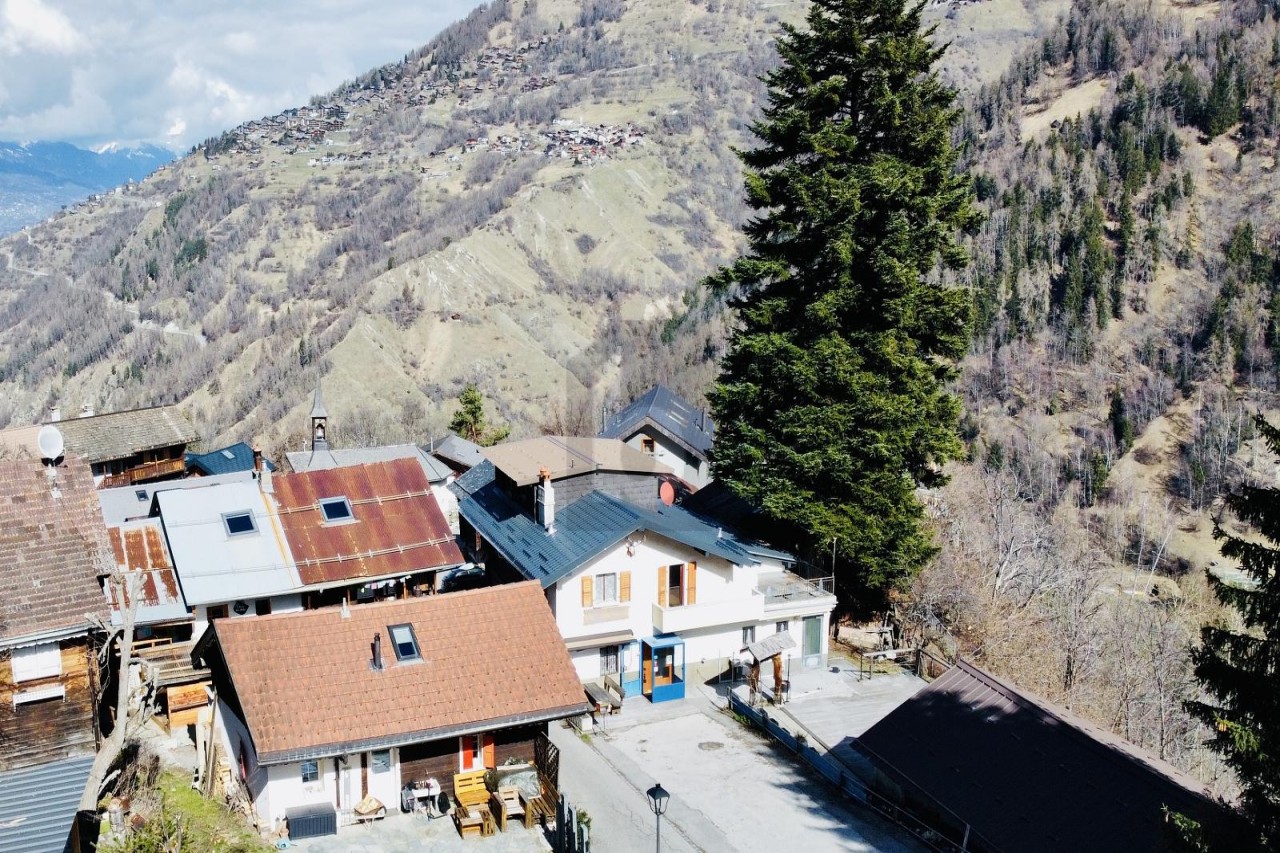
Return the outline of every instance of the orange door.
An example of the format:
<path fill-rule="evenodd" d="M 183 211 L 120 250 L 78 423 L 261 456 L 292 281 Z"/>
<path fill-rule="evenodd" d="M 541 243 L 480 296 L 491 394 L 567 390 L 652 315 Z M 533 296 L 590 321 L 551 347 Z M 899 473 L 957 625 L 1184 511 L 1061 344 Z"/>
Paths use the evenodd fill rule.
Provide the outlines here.
<path fill-rule="evenodd" d="M 653 674 L 651 652 L 647 646 L 642 646 L 642 651 L 644 655 L 642 665 L 642 695 L 650 695 L 652 692 L 653 680 Z"/>

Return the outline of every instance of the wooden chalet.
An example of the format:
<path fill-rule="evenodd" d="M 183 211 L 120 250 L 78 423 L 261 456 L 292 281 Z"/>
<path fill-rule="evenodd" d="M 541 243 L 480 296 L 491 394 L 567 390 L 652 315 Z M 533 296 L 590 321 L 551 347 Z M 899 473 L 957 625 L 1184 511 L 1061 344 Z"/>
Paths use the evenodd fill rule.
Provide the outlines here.
<path fill-rule="evenodd" d="M 0 771 L 41 765 L 96 751 L 98 738 L 97 695 L 102 676 L 96 662 L 96 640 L 88 614 L 107 614 L 101 579 L 111 570 L 112 562 L 90 467 L 83 458 L 68 455 L 58 465 L 46 465 L 36 458 L 0 462 L 0 575 L 6 592 L 0 607 Z"/>
<path fill-rule="evenodd" d="M 64 436 L 67 450 L 89 461 L 97 485 L 107 488 L 186 476 L 185 453 L 188 445 L 199 439 L 195 429 L 177 406 L 164 406 L 101 414 L 88 414 L 72 419 L 52 421 Z"/>

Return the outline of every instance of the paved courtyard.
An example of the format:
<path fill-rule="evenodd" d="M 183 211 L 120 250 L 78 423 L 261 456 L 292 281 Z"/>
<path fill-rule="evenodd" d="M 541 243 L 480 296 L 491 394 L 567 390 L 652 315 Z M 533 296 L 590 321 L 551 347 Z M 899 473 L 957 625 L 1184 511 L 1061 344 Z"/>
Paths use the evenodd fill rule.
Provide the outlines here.
<path fill-rule="evenodd" d="M 337 835 L 290 842 L 288 849 L 316 853 L 417 853 L 425 849 L 447 853 L 451 851 L 478 853 L 543 853 L 552 849 L 539 829 L 526 830 L 523 826 L 509 823 L 507 830 L 490 837 L 461 839 L 450 817 L 428 820 L 425 814 L 404 814 L 396 812 L 388 815 L 385 819 L 368 824 L 340 828 Z"/>
<path fill-rule="evenodd" d="M 593 848 L 601 853 L 646 853 L 654 847 L 654 819 L 643 792 L 657 781 L 672 794 L 668 813 L 663 820 L 663 851 L 917 851 L 925 849 L 899 828 L 849 801 L 784 751 L 718 709 L 723 700 L 707 688 L 691 684 L 687 699 L 655 706 L 642 699 L 629 699 L 621 715 L 607 720 L 607 729 L 584 739 L 572 730 L 554 728 L 552 738 L 561 748 L 561 788 L 572 802 L 592 815 Z"/>

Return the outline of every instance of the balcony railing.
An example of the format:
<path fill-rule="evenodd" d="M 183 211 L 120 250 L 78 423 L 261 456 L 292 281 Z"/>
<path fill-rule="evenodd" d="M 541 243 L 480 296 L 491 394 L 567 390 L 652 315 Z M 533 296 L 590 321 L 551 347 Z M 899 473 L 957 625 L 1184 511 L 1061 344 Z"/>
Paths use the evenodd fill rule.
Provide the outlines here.
<path fill-rule="evenodd" d="M 760 621 L 764 613 L 764 596 L 752 588 L 750 595 L 726 601 L 719 601 L 664 607 L 657 604 L 652 605 L 653 626 L 658 633 L 673 633 L 723 625 Z"/>
<path fill-rule="evenodd" d="M 104 477 L 102 488 L 109 488 L 132 485 L 137 483 L 181 474 L 185 472 L 185 460 L 180 458 L 145 463 L 135 466 L 121 473 Z"/>

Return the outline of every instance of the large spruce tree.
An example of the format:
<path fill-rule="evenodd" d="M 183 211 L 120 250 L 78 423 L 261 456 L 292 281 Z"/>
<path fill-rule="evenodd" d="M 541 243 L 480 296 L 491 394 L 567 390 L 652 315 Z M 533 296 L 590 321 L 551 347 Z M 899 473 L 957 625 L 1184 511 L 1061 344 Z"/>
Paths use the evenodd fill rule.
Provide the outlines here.
<path fill-rule="evenodd" d="M 862 598 L 914 573 L 934 551 L 914 488 L 941 481 L 940 464 L 958 455 L 958 401 L 944 388 L 968 343 L 969 295 L 940 285 L 931 276 L 939 261 L 955 267 L 965 263 L 955 232 L 975 222 L 970 179 L 957 173 L 950 131 L 957 116 L 953 92 L 941 83 L 933 68 L 943 51 L 929 43 L 934 30 L 921 31 L 922 2 L 910 5 L 898 0 L 814 0 L 804 30 L 784 25 L 777 47 L 782 64 L 765 77 L 769 101 L 753 130 L 760 144 L 740 155 L 745 165 L 748 202 L 757 213 L 745 228 L 749 251 L 706 282 L 730 293 L 739 321 L 710 399 L 716 417 L 715 474 L 792 534 L 793 544 L 812 558 L 830 559 L 834 539 L 842 597 Z"/>
<path fill-rule="evenodd" d="M 1202 629 L 1202 643 L 1193 653 L 1196 674 L 1213 701 L 1188 703 L 1189 711 L 1208 725 L 1212 734 L 1210 744 L 1235 771 L 1241 787 L 1240 812 L 1251 828 L 1252 842 L 1267 850 L 1280 850 L 1280 487 L 1247 485 L 1226 497 L 1226 509 L 1253 533 L 1241 536 L 1226 531 L 1219 520 L 1215 522 L 1214 537 L 1222 541 L 1221 554 L 1237 561 L 1253 583 L 1246 585 L 1227 583 L 1211 574 L 1208 578 L 1218 600 L 1239 612 L 1242 631 L 1220 623 Z M 1259 415 L 1254 423 L 1272 454 L 1280 456 L 1280 431 Z M 1244 849 L 1239 846 L 1208 840 L 1208 849 Z"/>

